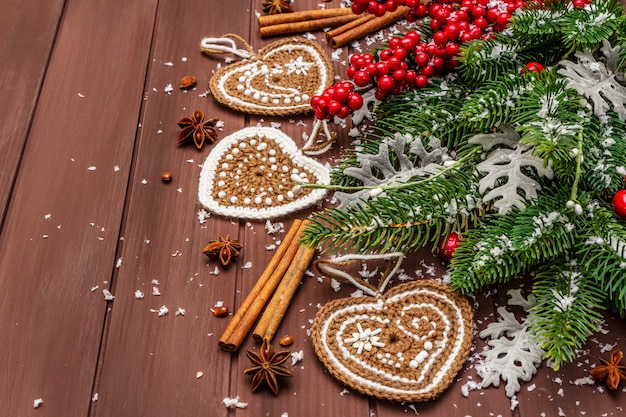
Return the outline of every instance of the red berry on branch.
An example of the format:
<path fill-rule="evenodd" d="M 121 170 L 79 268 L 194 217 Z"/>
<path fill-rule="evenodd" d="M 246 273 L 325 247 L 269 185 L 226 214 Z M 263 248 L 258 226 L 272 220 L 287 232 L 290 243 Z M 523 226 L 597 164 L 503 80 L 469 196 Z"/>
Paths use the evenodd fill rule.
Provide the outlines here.
<path fill-rule="evenodd" d="M 371 78 L 368 72 L 364 70 L 359 70 L 354 74 L 353 79 L 355 85 L 359 87 L 363 87 L 367 86 L 370 82 Z"/>
<path fill-rule="evenodd" d="M 498 25 L 504 27 L 509 23 L 511 17 L 510 13 L 506 12 L 502 12 L 504 13 L 500 13 L 496 18 L 496 25 Z"/>
<path fill-rule="evenodd" d="M 532 61 L 524 65 L 524 66 L 520 72 L 523 74 L 526 73 L 530 72 L 539 73 L 544 70 L 544 68 L 542 64 L 538 62 Z"/>
<path fill-rule="evenodd" d="M 617 191 L 613 197 L 612 201 L 613 209 L 616 215 L 622 219 L 626 219 L 626 190 L 622 189 L 622 190 Z"/>
<path fill-rule="evenodd" d="M 361 95 L 357 93 L 350 93 L 349 95 L 348 102 L 347 106 L 348 105 L 349 109 L 354 111 L 360 109 L 363 105 L 363 99 Z"/>
<path fill-rule="evenodd" d="M 455 232 L 451 232 L 448 236 L 441 239 L 439 246 L 439 253 L 448 260 L 452 260 L 454 253 L 459 245 L 461 240 L 461 236 Z"/>
<path fill-rule="evenodd" d="M 428 78 L 424 75 L 418 75 L 416 78 L 416 86 L 419 88 L 423 88 L 427 86 L 428 84 Z"/>
<path fill-rule="evenodd" d="M 390 76 L 386 75 L 379 78 L 377 83 L 380 90 L 386 93 L 390 93 L 394 89 L 395 85 L 394 79 Z"/>

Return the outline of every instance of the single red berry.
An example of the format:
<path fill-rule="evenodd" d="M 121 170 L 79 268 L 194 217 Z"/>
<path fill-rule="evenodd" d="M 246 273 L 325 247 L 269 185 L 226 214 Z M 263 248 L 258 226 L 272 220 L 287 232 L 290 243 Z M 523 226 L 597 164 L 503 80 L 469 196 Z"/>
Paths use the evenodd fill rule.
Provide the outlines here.
<path fill-rule="evenodd" d="M 508 24 L 511 17 L 510 13 L 506 12 L 501 12 L 496 18 L 496 25 L 498 25 L 504 27 Z"/>
<path fill-rule="evenodd" d="M 400 47 L 401 45 L 401 39 L 399 38 L 393 38 L 389 40 L 389 49 L 391 50 L 395 50 L 395 49 Z"/>
<path fill-rule="evenodd" d="M 337 114 L 337 117 L 344 119 L 350 114 L 350 108 L 346 105 L 342 105 L 340 110 Z"/>
<path fill-rule="evenodd" d="M 524 65 L 524 66 L 520 72 L 523 74 L 524 73 L 530 72 L 539 73 L 543 71 L 544 69 L 543 65 L 539 62 L 531 61 Z"/>
<path fill-rule="evenodd" d="M 353 79 L 355 85 L 359 87 L 363 87 L 367 86 L 370 82 L 371 78 L 367 71 L 361 70 L 359 70 L 354 74 Z"/>
<path fill-rule="evenodd" d="M 484 17 L 479 17 L 473 20 L 474 25 L 479 28 L 483 31 L 489 26 L 489 24 L 488 20 Z"/>
<path fill-rule="evenodd" d="M 448 38 L 447 34 L 443 31 L 438 31 L 433 34 L 433 40 L 436 45 L 444 45 L 448 42 Z"/>
<path fill-rule="evenodd" d="M 455 232 L 451 232 L 448 236 L 441 239 L 439 247 L 439 253 L 443 256 L 448 260 L 452 260 L 454 253 L 459 245 L 461 240 L 461 236 Z"/>
<path fill-rule="evenodd" d="M 380 76 L 388 75 L 390 68 L 389 70 L 389 66 L 387 62 L 379 62 L 376 64 L 377 68 L 377 75 Z"/>
<path fill-rule="evenodd" d="M 449 23 L 443 30 L 449 40 L 454 40 L 458 39 L 460 32 L 459 26 L 455 24 Z"/>
<path fill-rule="evenodd" d="M 616 215 L 622 219 L 626 219 L 626 190 L 622 189 L 615 193 L 612 200 L 613 209 Z"/>
<path fill-rule="evenodd" d="M 364 8 L 360 6 L 355 3 L 352 3 L 351 8 L 352 12 L 356 15 L 362 14 L 365 10 Z"/>
<path fill-rule="evenodd" d="M 406 77 L 406 71 L 402 69 L 396 69 L 392 74 L 393 79 L 398 82 L 400 81 L 404 81 Z"/>
<path fill-rule="evenodd" d="M 427 76 L 423 75 L 419 75 L 416 77 L 416 81 L 415 83 L 418 88 L 423 88 L 427 86 L 428 84 L 428 80 Z"/>
<path fill-rule="evenodd" d="M 420 67 L 422 67 L 426 66 L 429 62 L 430 58 L 428 54 L 424 53 L 419 53 L 415 55 L 415 60 L 416 64 Z"/>
<path fill-rule="evenodd" d="M 474 18 L 486 16 L 486 9 L 484 6 L 478 5 L 472 9 L 472 15 Z"/>
<path fill-rule="evenodd" d="M 333 116 L 337 115 L 340 111 L 342 106 L 341 103 L 336 100 L 331 100 L 328 104 L 328 113 L 332 116 Z"/>
<path fill-rule="evenodd" d="M 495 21 L 497 17 L 500 12 L 498 8 L 497 7 L 493 7 L 488 9 L 486 15 L 485 14 L 486 19 L 490 22 L 495 22 Z"/>
<path fill-rule="evenodd" d="M 393 57 L 397 58 L 400 60 L 405 60 L 407 56 L 407 49 L 405 49 L 401 46 L 399 47 L 394 49 L 393 52 Z"/>
<path fill-rule="evenodd" d="M 459 49 L 459 45 L 456 43 L 448 43 L 450 44 L 446 45 L 446 53 L 448 57 L 453 57 L 457 55 Z"/>
<path fill-rule="evenodd" d="M 386 93 L 390 93 L 394 89 L 395 85 L 394 79 L 390 76 L 387 75 L 380 77 L 377 83 L 380 90 Z"/>
<path fill-rule="evenodd" d="M 348 105 L 349 109 L 354 110 L 352 111 L 360 109 L 363 105 L 363 99 L 361 95 L 357 93 L 350 93 L 349 95 L 348 102 L 347 106 Z"/>

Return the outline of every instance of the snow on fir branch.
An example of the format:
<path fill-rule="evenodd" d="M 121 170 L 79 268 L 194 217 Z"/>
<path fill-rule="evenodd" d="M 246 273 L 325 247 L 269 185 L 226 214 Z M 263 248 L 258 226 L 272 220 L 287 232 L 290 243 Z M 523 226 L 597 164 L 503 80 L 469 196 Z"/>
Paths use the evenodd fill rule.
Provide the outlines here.
<path fill-rule="evenodd" d="M 449 284 L 462 294 L 479 292 L 507 282 L 522 274 L 533 272 L 533 294 L 537 301 L 524 322 L 513 322 L 504 311 L 500 313 L 505 323 L 488 331 L 495 339 L 513 335 L 496 343 L 504 354 L 507 346 L 518 348 L 530 333 L 539 347 L 532 354 L 548 360 L 557 368 L 575 359 L 579 349 L 596 330 L 601 311 L 610 310 L 626 318 L 626 207 L 614 208 L 613 197 L 626 187 L 626 15 L 622 6 L 614 0 L 541 2 L 515 12 L 505 31 L 462 43 L 452 72 L 428 77 L 427 84 L 378 94 L 368 123 L 331 172 L 332 184 L 324 187 L 334 191 L 342 205 L 314 214 L 303 234 L 303 241 L 328 253 L 350 252 L 363 253 L 410 252 L 427 246 L 434 249 L 454 231 L 462 236 L 450 262 Z M 393 53 L 384 45 L 372 55 L 372 64 L 386 66 Z M 523 370 L 506 370 L 509 380 L 525 378 L 532 370 L 528 363 Z M 361 72 L 357 91 L 380 88 Z M 397 36 L 395 45 L 415 45 L 415 33 Z M 432 43 L 433 30 L 425 19 L 424 43 Z M 409 68 L 419 73 L 423 67 L 410 67 L 417 56 L 407 52 Z M 486 380 L 493 381 L 504 374 L 498 371 Z M 440 0 L 433 0 L 429 5 L 449 6 Z M 513 382 L 510 392 L 518 390 Z"/>

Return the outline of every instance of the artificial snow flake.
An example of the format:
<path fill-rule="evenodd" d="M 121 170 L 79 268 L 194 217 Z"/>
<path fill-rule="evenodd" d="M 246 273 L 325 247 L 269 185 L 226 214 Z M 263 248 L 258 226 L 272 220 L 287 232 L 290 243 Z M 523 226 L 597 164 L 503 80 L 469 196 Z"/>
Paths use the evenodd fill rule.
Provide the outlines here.
<path fill-rule="evenodd" d="M 468 143 L 481 144 L 484 150 L 490 150 L 493 146 L 501 144 L 514 148 L 499 147 L 489 153 L 484 161 L 476 165 L 476 169 L 487 174 L 479 180 L 479 193 L 484 194 L 483 202 L 495 201 L 494 206 L 501 215 L 507 214 L 513 206 L 523 210 L 526 206 L 527 201 L 537 198 L 537 191 L 542 188 L 536 181 L 526 175 L 525 167 L 533 167 L 540 176 L 552 178 L 553 172 L 550 165 L 544 166 L 543 160 L 533 157 L 532 152 L 532 147 L 518 142 L 519 134 L 509 127 L 502 127 L 500 132 L 486 135 L 481 134 L 469 139 Z"/>
<path fill-rule="evenodd" d="M 564 68 L 559 69 L 558 73 L 567 79 L 567 86 L 574 89 L 580 94 L 592 102 L 594 114 L 599 117 L 605 115 L 607 111 L 612 110 L 616 112 L 621 121 L 626 120 L 626 87 L 619 83 L 616 79 L 617 74 L 610 70 L 604 62 L 597 60 L 591 51 L 579 51 L 574 54 L 579 61 L 575 62 L 568 60 L 564 60 L 558 63 Z M 606 53 L 613 53 L 614 50 L 605 46 L 602 50 Z M 614 57 L 608 57 L 609 61 L 614 60 Z"/>
<path fill-rule="evenodd" d="M 248 404 L 245 402 L 240 401 L 240 398 L 241 397 L 237 396 L 233 398 L 228 398 L 228 397 L 223 399 L 223 404 L 224 404 L 226 408 L 246 408 Z"/>
<path fill-rule="evenodd" d="M 499 320 L 490 324 L 478 334 L 482 338 L 490 338 L 488 344 L 491 348 L 484 353 L 485 358 L 482 373 L 482 387 L 486 388 L 492 385 L 498 387 L 501 380 L 506 382 L 506 396 L 511 397 L 520 390 L 520 380 L 529 381 L 536 372 L 538 367 L 541 363 L 544 352 L 536 343 L 528 328 L 529 323 L 525 320 L 518 322 L 513 313 L 508 312 L 505 307 L 499 307 L 497 311 L 500 316 Z"/>

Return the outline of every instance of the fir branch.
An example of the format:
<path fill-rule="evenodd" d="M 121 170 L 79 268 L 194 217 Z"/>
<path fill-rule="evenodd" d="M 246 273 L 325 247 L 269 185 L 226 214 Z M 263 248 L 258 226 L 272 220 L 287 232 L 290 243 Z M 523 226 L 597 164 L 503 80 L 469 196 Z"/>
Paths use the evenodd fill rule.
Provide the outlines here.
<path fill-rule="evenodd" d="M 597 196 L 610 195 L 622 188 L 624 184 L 623 178 L 626 174 L 626 133 L 626 122 L 621 120 L 614 113 L 610 112 L 601 120 L 591 114 L 585 122 L 583 138 L 584 142 L 583 147 L 585 149 L 583 163 L 583 173 L 581 177 L 581 188 L 588 190 L 594 190 Z"/>
<path fill-rule="evenodd" d="M 587 215 L 588 221 L 584 223 L 580 240 L 576 248 L 576 253 L 589 276 L 594 278 L 596 283 L 604 294 L 609 308 L 619 314 L 622 318 L 626 317 L 626 230 L 623 224 L 617 220 L 614 214 L 594 201 L 587 206 Z"/>
<path fill-rule="evenodd" d="M 538 75 L 533 73 L 529 73 L 520 76 L 500 78 L 494 81 L 488 82 L 474 91 L 467 99 L 460 111 L 460 122 L 465 124 L 476 132 L 486 132 L 491 130 L 495 127 L 503 125 L 512 125 L 515 113 L 518 109 L 518 102 L 520 97 L 526 94 L 529 90 L 533 89 L 538 79 Z"/>
<path fill-rule="evenodd" d="M 561 30 L 564 35 L 564 39 L 570 50 L 574 50 L 593 49 L 604 40 L 609 38 L 620 28 L 625 18 L 623 14 L 623 7 L 615 0 L 596 0 L 582 8 L 574 8 L 564 15 L 561 25 Z"/>
<path fill-rule="evenodd" d="M 476 86 L 510 73 L 518 73 L 521 66 L 520 62 L 526 62 L 532 59 L 532 55 L 527 52 L 524 48 L 509 36 L 501 35 L 497 35 L 493 38 L 476 40 L 469 42 L 461 47 L 457 59 L 460 63 L 458 70 L 462 79 L 470 85 Z"/>
<path fill-rule="evenodd" d="M 552 71 L 543 71 L 531 89 L 521 96 L 518 102 L 519 111 L 514 115 L 513 120 L 522 136 L 519 141 L 533 146 L 533 155 L 543 160 L 545 165 L 551 164 L 559 179 L 563 181 L 571 181 L 574 174 L 576 150 L 578 150 L 578 136 L 582 129 L 583 117 L 580 113 L 580 97 L 575 90 L 568 88 L 565 81 Z"/>
<path fill-rule="evenodd" d="M 460 172 L 454 172 L 454 180 L 441 176 L 426 179 L 409 188 L 402 188 L 386 195 L 380 195 L 370 201 L 343 209 L 334 208 L 313 215 L 311 224 L 303 231 L 303 243 L 313 247 L 322 247 L 325 252 L 336 253 L 342 250 L 382 253 L 392 251 L 401 251 L 406 253 L 431 243 L 436 244 L 441 237 L 453 231 L 463 231 L 475 226 L 487 209 L 476 197 L 476 186 L 470 177 Z"/>
<path fill-rule="evenodd" d="M 566 190 L 557 187 L 556 191 L 546 187 L 534 206 L 528 206 L 523 212 L 515 209 L 506 216 L 494 216 L 485 221 L 479 229 L 470 230 L 456 250 L 451 265 L 450 283 L 452 287 L 464 293 L 470 293 L 489 285 L 497 283 L 503 283 L 534 266 L 554 258 L 572 247 L 576 242 L 574 222 L 579 221 L 566 206 L 569 195 Z"/>
<path fill-rule="evenodd" d="M 534 278 L 533 291 L 537 304 L 530 309 L 528 318 L 531 332 L 535 334 L 537 343 L 545 352 L 544 357 L 554 363 L 555 370 L 559 369 L 562 365 L 576 358 L 577 350 L 583 346 L 589 336 L 598 330 L 598 325 L 602 318 L 598 311 L 602 308 L 603 295 L 594 283 L 593 278 L 584 275 L 576 261 L 560 256 L 555 258 L 550 262 L 542 265 Z"/>

